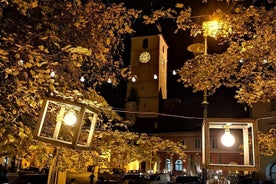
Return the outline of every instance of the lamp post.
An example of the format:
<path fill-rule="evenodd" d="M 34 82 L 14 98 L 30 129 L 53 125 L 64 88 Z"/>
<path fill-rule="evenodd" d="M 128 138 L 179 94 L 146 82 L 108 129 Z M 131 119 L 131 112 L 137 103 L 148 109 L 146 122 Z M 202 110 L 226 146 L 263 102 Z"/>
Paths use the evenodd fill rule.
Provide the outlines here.
<path fill-rule="evenodd" d="M 215 37 L 216 36 L 219 29 L 220 29 L 220 25 L 219 22 L 214 20 L 215 21 L 209 21 L 203 22 L 202 26 L 203 30 L 204 44 L 200 43 L 191 44 L 188 48 L 187 47 L 188 51 L 193 52 L 194 55 L 202 54 L 203 53 L 206 58 L 208 54 L 208 47 L 207 40 L 208 36 L 213 37 Z M 203 118 L 206 119 L 207 117 L 207 109 L 208 105 L 207 96 L 207 89 L 205 88 L 203 92 L 203 99 L 202 104 L 204 109 L 203 112 Z"/>
<path fill-rule="evenodd" d="M 219 28 L 219 25 L 217 21 L 205 21 L 207 22 L 203 22 L 202 26 L 203 30 L 204 42 L 204 56 L 206 60 L 206 58 L 208 54 L 208 47 L 207 40 L 208 36 L 215 37 Z M 207 107 L 208 109 L 207 92 L 207 91 L 206 86 L 203 92 L 203 99 L 202 103 L 203 107 L 203 113 L 204 123 L 207 119 L 208 115 Z M 206 166 L 203 166 L 202 172 L 203 176 L 203 180 L 204 184 L 208 183 L 207 182 L 207 171 Z M 206 131 L 202 130 L 202 138 L 205 139 L 205 132 Z M 205 164 L 205 157 L 203 157 L 203 164 Z M 205 153 L 205 147 L 204 149 L 204 155 Z M 207 146 L 209 146 L 208 144 Z"/>
<path fill-rule="evenodd" d="M 208 22 L 203 22 L 202 26 L 203 30 L 204 44 L 198 43 L 193 44 L 188 47 L 188 49 L 189 51 L 194 53 L 195 56 L 203 53 L 205 58 L 205 60 L 208 54 L 208 47 L 207 40 L 208 36 L 213 37 L 215 37 L 219 29 L 219 25 L 220 26 L 218 21 L 206 21 Z M 203 108 L 203 115 L 204 123 L 207 119 L 208 115 L 207 109 L 208 105 L 207 96 L 207 89 L 206 86 L 203 92 L 203 100 L 201 104 L 202 104 Z M 203 166 L 202 170 L 203 180 L 205 184 L 206 182 L 206 169 L 204 165 L 205 165 L 205 159 L 204 154 L 205 156 L 205 151 L 204 149 L 205 145 L 203 145 L 202 153 L 202 157 L 203 163 L 202 161 Z M 206 130 L 202 129 L 202 141 L 205 142 L 205 131 Z"/>
<path fill-rule="evenodd" d="M 207 57 L 208 53 L 207 48 L 208 50 L 207 38 L 208 36 L 215 37 L 219 29 L 219 22 L 215 20 L 213 21 L 209 21 L 203 22 L 202 26 L 203 30 L 204 42 L 204 56 Z M 207 117 L 207 109 L 208 105 L 207 96 L 207 90 L 205 87 L 204 91 L 202 104 L 204 109 L 203 114 L 203 118 L 206 119 Z"/>

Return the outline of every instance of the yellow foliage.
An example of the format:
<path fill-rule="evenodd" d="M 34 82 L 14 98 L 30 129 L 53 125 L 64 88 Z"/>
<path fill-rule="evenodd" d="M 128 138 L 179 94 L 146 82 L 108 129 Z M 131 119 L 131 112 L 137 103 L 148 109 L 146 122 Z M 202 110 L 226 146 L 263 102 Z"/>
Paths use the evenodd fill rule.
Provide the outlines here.
<path fill-rule="evenodd" d="M 19 132 L 18 134 L 21 139 L 23 139 L 27 137 L 28 136 L 24 133 L 23 132 Z"/>
<path fill-rule="evenodd" d="M 39 45 L 38 47 L 40 50 L 41 51 L 45 50 L 44 49 L 44 45 Z"/>
<path fill-rule="evenodd" d="M 0 49 L 0 55 L 4 55 L 5 56 L 9 54 L 8 52 L 2 49 Z"/>
<path fill-rule="evenodd" d="M 93 51 L 87 48 L 79 47 L 70 47 L 72 48 L 68 49 L 69 52 L 74 53 L 85 54 L 83 55 L 91 56 L 92 52 Z"/>

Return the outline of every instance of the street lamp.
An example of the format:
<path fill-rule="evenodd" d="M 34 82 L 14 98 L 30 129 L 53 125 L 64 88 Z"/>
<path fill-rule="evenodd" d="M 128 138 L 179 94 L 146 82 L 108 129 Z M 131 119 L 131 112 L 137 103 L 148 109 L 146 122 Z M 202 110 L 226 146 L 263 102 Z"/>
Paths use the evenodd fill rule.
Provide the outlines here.
<path fill-rule="evenodd" d="M 187 49 L 195 55 L 195 56 L 203 53 L 206 58 L 208 54 L 207 49 L 208 47 L 207 42 L 207 38 L 208 36 L 215 37 L 217 33 L 219 28 L 219 24 L 218 21 L 206 21 L 208 22 L 203 22 L 202 27 L 203 28 L 204 44 L 200 43 L 191 44 Z M 207 118 L 207 109 L 208 105 L 207 96 L 207 89 L 205 88 L 203 92 L 203 100 L 201 104 L 203 105 L 203 117 L 205 121 Z M 205 145 L 202 144 L 202 162 L 203 166 L 202 170 L 203 178 L 204 183 L 206 183 L 206 179 L 207 175 L 205 165 Z M 205 142 L 205 132 L 206 131 L 202 130 L 202 142 Z"/>
<path fill-rule="evenodd" d="M 235 118 L 209 118 L 204 120 L 202 132 L 203 130 L 204 137 L 203 144 L 203 161 L 206 168 L 211 169 L 231 170 L 248 171 L 255 171 L 259 169 L 259 157 L 258 134 L 258 124 L 255 119 L 251 119 L 241 118 L 243 119 Z M 224 142 L 228 147 L 225 152 L 220 155 L 221 159 L 216 161 L 212 156 L 210 146 L 212 140 L 211 137 L 216 137 L 221 130 L 225 131 L 223 136 L 227 135 L 229 139 Z M 234 165 L 228 162 L 223 162 L 224 159 L 229 156 L 229 153 L 236 154 L 238 155 L 234 157 L 231 157 L 232 161 L 238 164 Z M 231 133 L 233 130 L 235 137 L 229 132 L 231 127 Z M 241 150 L 237 153 L 234 153 L 237 149 Z"/>
<path fill-rule="evenodd" d="M 98 117 L 98 110 L 95 109 L 84 104 L 62 99 L 60 98 L 47 97 L 44 100 L 37 125 L 34 134 L 35 138 L 44 142 L 47 142 L 59 146 L 63 146 L 71 148 L 89 149 L 91 147 L 92 139 L 97 121 Z"/>
<path fill-rule="evenodd" d="M 54 184 L 63 183 L 62 171 L 60 171 L 59 164 L 60 160 L 59 151 L 60 146 L 64 147 L 83 149 L 90 149 L 92 143 L 92 139 L 94 132 L 95 127 L 98 119 L 98 110 L 95 109 L 84 104 L 62 99 L 60 98 L 46 97 L 43 102 L 42 107 L 37 125 L 34 132 L 34 137 L 38 140 L 45 142 L 50 143 L 57 146 L 54 151 L 53 158 L 49 170 L 47 184 Z"/>
<path fill-rule="evenodd" d="M 203 22 L 202 26 L 203 30 L 204 42 L 204 52 L 205 58 L 208 54 L 207 48 L 208 50 L 207 38 L 208 36 L 212 37 L 216 37 L 218 31 L 220 27 L 219 26 L 219 22 L 215 20 L 213 21 L 209 21 Z M 202 106 L 203 105 L 204 109 L 203 116 L 205 120 L 207 117 L 207 108 L 208 104 L 207 97 L 207 90 L 205 87 L 204 91 L 203 98 Z"/>
<path fill-rule="evenodd" d="M 193 52 L 194 55 L 196 56 L 203 53 L 205 56 L 205 58 L 208 54 L 207 48 L 208 50 L 207 38 L 208 36 L 212 37 L 216 37 L 216 36 L 218 32 L 221 27 L 219 22 L 215 20 L 212 21 L 209 21 L 203 22 L 202 27 L 203 28 L 204 44 L 200 43 L 195 43 L 188 46 L 188 51 Z M 204 119 L 208 118 L 207 117 L 207 108 L 208 104 L 207 97 L 207 89 L 205 88 L 203 92 L 203 99 L 202 104 L 204 109 L 203 114 Z"/>

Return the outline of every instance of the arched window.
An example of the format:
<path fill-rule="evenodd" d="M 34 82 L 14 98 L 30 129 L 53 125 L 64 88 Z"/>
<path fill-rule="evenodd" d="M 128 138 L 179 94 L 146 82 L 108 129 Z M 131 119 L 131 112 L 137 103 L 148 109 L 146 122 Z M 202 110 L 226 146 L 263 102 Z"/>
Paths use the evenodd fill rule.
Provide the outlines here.
<path fill-rule="evenodd" d="M 270 174 L 269 172 L 271 180 L 274 180 L 272 181 L 276 180 L 276 161 L 275 163 L 271 165 L 270 170 Z"/>
<path fill-rule="evenodd" d="M 178 171 L 183 171 L 183 164 L 181 160 L 176 160 L 175 165 L 175 170 Z"/>
<path fill-rule="evenodd" d="M 143 42 L 143 47 L 144 49 L 148 48 L 148 39 L 144 39 Z"/>
<path fill-rule="evenodd" d="M 171 163 L 170 159 L 166 159 L 166 164 L 165 168 L 167 169 L 167 172 L 171 172 Z"/>

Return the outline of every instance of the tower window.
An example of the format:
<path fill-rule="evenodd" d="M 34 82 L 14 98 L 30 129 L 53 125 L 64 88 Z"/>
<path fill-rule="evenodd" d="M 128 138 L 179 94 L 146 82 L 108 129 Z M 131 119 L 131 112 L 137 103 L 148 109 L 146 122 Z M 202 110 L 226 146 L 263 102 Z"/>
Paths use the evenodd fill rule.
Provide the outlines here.
<path fill-rule="evenodd" d="M 144 39 L 143 42 L 143 47 L 144 49 L 148 48 L 148 39 Z"/>
<path fill-rule="evenodd" d="M 154 126 L 156 130 L 158 127 L 158 123 L 156 122 L 154 122 Z"/>

